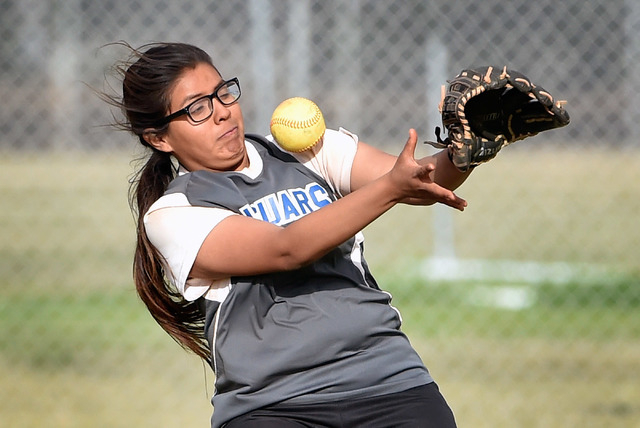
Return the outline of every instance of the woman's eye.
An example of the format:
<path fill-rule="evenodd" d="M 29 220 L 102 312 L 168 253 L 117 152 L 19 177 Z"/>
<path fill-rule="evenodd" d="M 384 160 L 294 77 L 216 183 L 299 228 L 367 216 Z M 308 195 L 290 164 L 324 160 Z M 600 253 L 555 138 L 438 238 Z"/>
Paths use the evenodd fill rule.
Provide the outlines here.
<path fill-rule="evenodd" d="M 234 98 L 232 94 L 228 92 L 218 93 L 218 97 L 222 102 L 226 102 L 234 100 L 232 99 Z"/>
<path fill-rule="evenodd" d="M 197 115 L 202 113 L 206 111 L 206 102 L 199 102 L 197 103 L 192 105 L 190 109 L 189 110 L 192 115 Z"/>

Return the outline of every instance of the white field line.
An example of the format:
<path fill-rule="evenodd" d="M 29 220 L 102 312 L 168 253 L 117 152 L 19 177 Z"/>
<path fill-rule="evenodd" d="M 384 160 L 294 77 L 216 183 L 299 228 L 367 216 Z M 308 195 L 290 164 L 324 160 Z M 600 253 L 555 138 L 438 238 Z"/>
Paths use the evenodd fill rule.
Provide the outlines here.
<path fill-rule="evenodd" d="M 535 284 L 546 283 L 560 285 L 578 282 L 587 285 L 596 283 L 602 284 L 622 276 L 621 273 L 606 267 L 592 264 L 580 264 L 561 262 L 543 263 L 530 261 L 491 260 L 448 258 L 440 258 L 432 257 L 424 260 L 418 267 L 420 276 L 426 279 L 442 281 L 455 281 L 468 280 L 486 282 L 496 282 L 524 284 Z"/>
<path fill-rule="evenodd" d="M 503 260 L 475 260 L 452 258 L 427 258 L 419 267 L 419 276 L 428 281 L 448 282 L 465 281 L 474 281 L 472 285 L 466 288 L 465 299 L 470 305 L 493 307 L 509 310 L 520 310 L 533 306 L 537 300 L 537 285 L 545 283 L 560 286 L 572 283 L 579 283 L 587 286 L 591 284 L 605 284 L 622 275 L 604 267 L 587 264 L 576 264 L 560 262 L 546 263 Z"/>

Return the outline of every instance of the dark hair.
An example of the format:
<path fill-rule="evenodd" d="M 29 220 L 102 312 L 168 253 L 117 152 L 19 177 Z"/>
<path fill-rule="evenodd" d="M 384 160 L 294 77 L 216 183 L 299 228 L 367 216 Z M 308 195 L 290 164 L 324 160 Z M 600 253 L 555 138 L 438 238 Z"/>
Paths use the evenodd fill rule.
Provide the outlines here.
<path fill-rule="evenodd" d="M 204 332 L 204 316 L 198 303 L 187 301 L 168 279 L 164 271 L 163 257 L 147 238 L 143 221 L 144 215 L 153 203 L 163 195 L 168 185 L 175 177 L 175 170 L 170 154 L 156 149 L 145 140 L 144 134 L 150 130 L 157 134 L 167 133 L 168 124 L 158 127 L 154 125 L 169 112 L 170 94 L 177 80 L 186 70 L 195 68 L 198 64 L 205 63 L 215 68 L 209 55 L 195 46 L 181 43 L 151 43 L 136 49 L 123 42 L 118 42 L 132 52 L 129 59 L 116 65 L 115 70 L 122 80 L 122 97 L 102 96 L 106 101 L 119 108 L 124 116 L 123 120 L 116 120 L 116 126 L 138 136 L 140 143 L 150 151 L 145 163 L 135 174 L 129 190 L 129 199 L 132 210 L 137 220 L 137 240 L 133 268 L 133 274 L 137 293 L 159 325 L 177 342 L 184 348 L 192 351 L 211 364 L 211 353 Z"/>

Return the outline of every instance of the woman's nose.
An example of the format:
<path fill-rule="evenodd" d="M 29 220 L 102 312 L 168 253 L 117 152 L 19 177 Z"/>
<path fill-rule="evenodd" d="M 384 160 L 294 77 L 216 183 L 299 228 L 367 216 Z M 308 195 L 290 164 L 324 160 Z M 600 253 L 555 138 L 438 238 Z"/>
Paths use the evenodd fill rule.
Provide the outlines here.
<path fill-rule="evenodd" d="M 214 122 L 218 123 L 219 121 L 223 121 L 229 118 L 230 114 L 230 109 L 226 106 L 216 99 L 213 100 L 214 105 L 213 114 Z"/>

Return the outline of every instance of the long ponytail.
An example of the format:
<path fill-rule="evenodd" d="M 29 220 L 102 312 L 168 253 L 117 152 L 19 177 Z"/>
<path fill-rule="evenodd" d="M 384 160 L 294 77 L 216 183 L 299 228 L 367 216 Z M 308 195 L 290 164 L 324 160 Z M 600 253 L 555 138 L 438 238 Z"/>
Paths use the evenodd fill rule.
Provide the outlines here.
<path fill-rule="evenodd" d="M 114 44 L 129 49 L 131 55 L 129 59 L 115 65 L 114 70 L 122 78 L 122 96 L 99 94 L 107 103 L 120 109 L 125 118 L 113 124 L 116 128 L 125 130 L 138 137 L 139 141 L 151 153 L 143 167 L 138 171 L 129 189 L 129 201 L 137 223 L 137 240 L 133 266 L 133 276 L 137 292 L 155 320 L 179 345 L 211 363 L 211 353 L 204 332 L 204 316 L 198 303 L 187 301 L 166 277 L 163 257 L 148 239 L 144 226 L 144 216 L 152 204 L 163 195 L 168 185 L 175 176 L 175 172 L 170 154 L 156 150 L 142 136 L 151 128 L 158 136 L 168 131 L 168 125 L 157 127 L 158 120 L 166 115 L 170 106 L 170 93 L 175 83 L 187 69 L 192 69 L 202 62 L 215 68 L 209 55 L 195 46 L 181 43 L 154 43 L 135 49 L 123 41 Z"/>
<path fill-rule="evenodd" d="M 144 214 L 155 201 L 162 196 L 168 185 L 175 175 L 172 160 L 168 153 L 153 149 L 152 154 L 131 185 L 130 192 L 130 203 L 137 216 L 137 240 L 134 258 L 133 273 L 137 293 L 159 325 L 178 343 L 210 363 L 211 355 L 204 333 L 203 315 L 198 304 L 186 300 L 167 278 L 164 271 L 163 258 L 147 237 L 144 227 Z"/>

